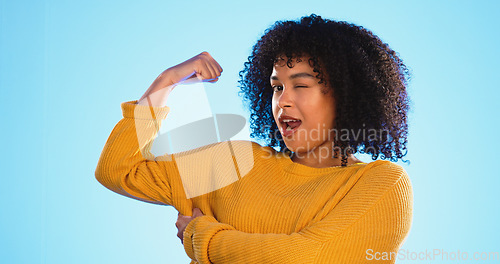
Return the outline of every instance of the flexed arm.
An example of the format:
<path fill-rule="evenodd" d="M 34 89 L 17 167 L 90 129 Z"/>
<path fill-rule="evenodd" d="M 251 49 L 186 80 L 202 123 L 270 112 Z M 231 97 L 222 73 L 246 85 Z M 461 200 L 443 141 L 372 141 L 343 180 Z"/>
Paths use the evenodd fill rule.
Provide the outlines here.
<path fill-rule="evenodd" d="M 247 233 L 236 230 L 230 225 L 218 222 L 212 216 L 200 216 L 191 221 L 184 232 L 184 246 L 188 255 L 199 263 L 378 263 L 375 252 L 397 252 L 408 232 L 411 224 L 412 206 L 412 190 L 408 177 L 404 171 L 388 173 L 380 170 L 372 177 L 351 190 L 347 196 L 323 219 L 306 227 L 298 232 L 289 234 L 263 234 Z M 396 258 L 390 260 L 384 259 L 384 263 L 393 263 Z"/>
<path fill-rule="evenodd" d="M 107 188 L 122 195 L 143 201 L 158 204 L 172 205 L 172 198 L 171 185 L 169 180 L 176 172 L 174 164 L 170 163 L 158 164 L 150 152 L 152 141 L 156 135 L 163 119 L 165 118 L 169 111 L 168 107 L 156 108 L 136 105 L 134 101 L 122 103 L 123 117 L 114 128 L 110 135 L 102 152 L 95 173 L 96 179 Z M 156 113 L 156 118 L 151 118 L 151 112 Z"/>
<path fill-rule="evenodd" d="M 173 205 L 180 211 L 184 213 L 190 212 L 191 208 L 182 188 L 176 164 L 171 155 L 165 155 L 161 157 L 156 157 L 150 153 L 153 141 L 159 130 L 162 121 L 169 112 L 169 108 L 165 106 L 168 96 L 177 84 L 195 75 L 199 80 L 215 82 L 222 70 L 216 61 L 208 53 L 204 52 L 161 73 L 138 102 L 134 101 L 122 103 L 123 116 L 111 133 L 101 154 L 95 173 L 96 179 L 110 190 L 132 198 L 156 204 Z M 181 204 L 176 204 L 175 198 L 182 200 Z"/>

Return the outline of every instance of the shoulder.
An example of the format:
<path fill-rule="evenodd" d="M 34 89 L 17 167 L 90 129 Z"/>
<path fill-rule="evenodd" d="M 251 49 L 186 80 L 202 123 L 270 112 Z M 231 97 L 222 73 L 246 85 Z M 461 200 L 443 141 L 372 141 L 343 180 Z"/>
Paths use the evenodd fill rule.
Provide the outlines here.
<path fill-rule="evenodd" d="M 367 164 L 364 169 L 365 169 L 364 173 L 362 178 L 366 181 L 370 182 L 373 184 L 379 183 L 380 184 L 392 186 L 400 181 L 409 181 L 409 177 L 407 173 L 404 168 L 400 165 L 390 161 L 384 160 L 378 160 Z"/>
<path fill-rule="evenodd" d="M 379 218 L 386 222 L 391 223 L 399 228 L 398 234 L 402 236 L 402 240 L 408 233 L 411 225 L 413 210 L 413 190 L 410 178 L 406 171 L 402 166 L 392 162 L 380 160 L 377 165 L 367 172 L 366 181 L 372 189 L 376 189 L 375 202 L 374 213 Z"/>
<path fill-rule="evenodd" d="M 402 166 L 389 161 L 380 160 L 375 162 L 359 181 L 360 184 L 355 191 L 357 203 L 350 204 L 350 209 L 355 205 L 363 209 L 360 223 L 361 228 L 368 226 L 370 237 L 376 237 L 379 242 L 383 240 L 386 247 L 391 243 L 398 242 L 393 247 L 399 246 L 408 234 L 410 230 L 413 216 L 413 194 L 411 185 L 408 175 Z M 397 249 L 383 250 L 386 251 L 394 251 Z"/>
<path fill-rule="evenodd" d="M 395 214 L 401 216 L 411 216 L 413 200 L 413 191 L 410 179 L 404 168 L 400 165 L 386 160 L 377 160 L 366 165 L 364 171 L 356 184 L 351 191 L 352 196 L 364 197 L 366 204 L 371 206 L 377 204 L 382 208 L 388 209 L 387 214 Z"/>
<path fill-rule="evenodd" d="M 380 198 L 389 192 L 393 193 L 397 193 L 397 195 L 406 199 L 410 199 L 413 195 L 411 182 L 408 174 L 402 166 L 390 161 L 382 160 L 378 160 L 369 163 L 359 170 L 358 180 L 354 187 L 353 191 L 359 194 L 369 194 L 374 198 Z"/>

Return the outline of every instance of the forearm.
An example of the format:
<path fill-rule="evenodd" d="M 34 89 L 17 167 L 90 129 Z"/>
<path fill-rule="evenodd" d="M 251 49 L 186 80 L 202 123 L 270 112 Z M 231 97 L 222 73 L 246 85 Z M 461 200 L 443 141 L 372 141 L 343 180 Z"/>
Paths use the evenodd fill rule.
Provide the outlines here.
<path fill-rule="evenodd" d="M 167 105 L 167 101 L 170 94 L 173 89 L 176 85 L 173 81 L 171 74 L 168 69 L 167 69 L 158 76 L 148 89 L 138 101 L 138 104 L 141 105 L 157 107 L 162 107 Z"/>
<path fill-rule="evenodd" d="M 203 263 L 331 263 L 332 259 L 338 260 L 338 263 L 368 263 L 366 257 L 366 250 L 371 248 L 380 251 L 396 251 L 408 233 L 411 224 L 412 204 L 412 194 L 411 185 L 405 172 L 398 171 L 378 170 L 358 181 L 360 186 L 351 190 L 349 195 L 321 220 L 310 225 L 295 233 L 287 234 L 263 234 L 242 232 L 227 224 L 219 223 L 213 217 L 207 216 L 195 218 L 187 227 L 184 236 L 184 247 L 189 256 Z M 373 187 L 376 182 L 380 185 L 375 191 Z"/>
<path fill-rule="evenodd" d="M 232 226 L 217 222 L 212 216 L 205 216 L 194 219 L 188 226 L 184 234 L 184 245 L 187 255 L 201 263 L 313 263 L 316 253 L 321 247 L 321 242 L 298 233 L 289 234 L 257 234 L 247 233 L 235 230 Z"/>
<path fill-rule="evenodd" d="M 313 263 L 316 256 L 320 250 L 322 245 L 320 241 L 310 239 L 299 233 L 285 234 L 256 234 L 246 233 L 239 231 L 221 231 L 211 239 L 208 249 L 208 254 L 212 263 L 226 263 L 230 262 L 235 263 Z M 230 232 L 226 236 L 225 232 Z"/>

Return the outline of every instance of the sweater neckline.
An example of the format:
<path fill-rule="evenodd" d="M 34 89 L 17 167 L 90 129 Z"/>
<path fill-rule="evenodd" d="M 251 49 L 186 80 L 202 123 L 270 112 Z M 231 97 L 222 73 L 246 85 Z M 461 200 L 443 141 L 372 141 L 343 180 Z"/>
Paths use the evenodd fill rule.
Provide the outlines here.
<path fill-rule="evenodd" d="M 308 166 L 294 162 L 291 159 L 287 154 L 283 153 L 278 153 L 278 161 L 285 172 L 305 176 L 315 176 L 319 175 L 328 174 L 332 172 L 337 171 L 343 170 L 351 168 L 358 168 L 363 165 L 368 164 L 363 162 L 349 165 L 345 166 L 346 167 L 338 166 L 321 168 L 317 168 Z"/>

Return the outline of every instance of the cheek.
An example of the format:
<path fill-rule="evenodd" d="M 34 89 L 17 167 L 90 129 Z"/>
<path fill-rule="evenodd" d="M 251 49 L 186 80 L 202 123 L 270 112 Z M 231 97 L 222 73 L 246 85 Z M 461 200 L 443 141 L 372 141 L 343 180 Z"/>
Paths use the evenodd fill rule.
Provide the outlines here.
<path fill-rule="evenodd" d="M 272 107 L 273 112 L 278 110 L 278 102 L 277 98 L 278 99 L 277 97 L 273 95 L 271 99 Z"/>
<path fill-rule="evenodd" d="M 330 107 L 327 109 L 329 109 L 328 112 L 329 110 L 330 119 L 333 125 L 334 123 L 335 125 L 336 111 L 336 105 L 334 100 L 330 100 L 328 103 Z"/>
<path fill-rule="evenodd" d="M 310 112 L 314 117 L 315 120 L 320 123 L 326 127 L 332 128 L 334 126 L 335 114 L 335 106 L 333 101 L 331 100 L 320 100 L 317 104 L 313 105 L 311 105 L 311 109 L 314 109 L 314 111 Z"/>
<path fill-rule="evenodd" d="M 274 119 L 276 120 L 279 109 L 278 108 L 277 101 L 273 99 L 275 98 L 273 96 L 272 101 L 272 111 Z"/>

